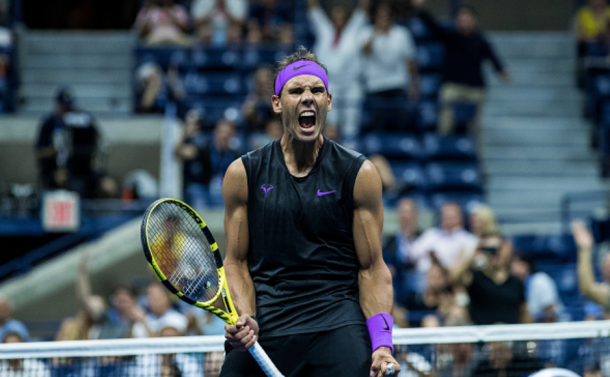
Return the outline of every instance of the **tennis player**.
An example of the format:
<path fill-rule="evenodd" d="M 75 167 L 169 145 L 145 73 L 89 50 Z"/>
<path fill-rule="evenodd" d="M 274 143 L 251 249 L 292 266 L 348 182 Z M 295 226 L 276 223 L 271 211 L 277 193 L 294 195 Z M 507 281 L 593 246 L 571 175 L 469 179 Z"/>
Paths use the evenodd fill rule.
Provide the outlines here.
<path fill-rule="evenodd" d="M 224 264 L 235 306 L 240 315 L 236 326 L 226 325 L 227 356 L 221 372 L 222 377 L 265 376 L 251 355 L 244 353 L 257 339 L 280 371 L 287 376 L 336 376 L 359 377 L 384 375 L 388 368 L 396 374 L 401 368 L 392 355 L 392 310 L 393 296 L 391 275 L 382 258 L 381 235 L 383 223 L 382 188 L 379 176 L 373 165 L 360 154 L 322 137 L 327 113 L 331 110 L 333 98 L 329 90 L 326 70 L 314 54 L 302 48 L 278 63 L 271 106 L 281 119 L 284 132 L 282 138 L 245 155 L 230 166 L 224 179 L 225 229 L 228 240 Z"/>

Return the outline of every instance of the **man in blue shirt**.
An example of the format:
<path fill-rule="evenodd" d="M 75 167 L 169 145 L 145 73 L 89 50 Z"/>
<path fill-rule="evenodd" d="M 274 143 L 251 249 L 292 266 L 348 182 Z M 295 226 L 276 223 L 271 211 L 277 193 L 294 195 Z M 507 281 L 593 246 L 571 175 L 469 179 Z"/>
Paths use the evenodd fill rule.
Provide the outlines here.
<path fill-rule="evenodd" d="M 14 309 L 12 303 L 8 298 L 4 296 L 0 296 L 0 341 L 1 343 L 6 334 L 11 333 L 18 333 L 24 341 L 29 341 L 29 334 L 25 325 L 21 322 L 11 318 L 13 314 Z"/>

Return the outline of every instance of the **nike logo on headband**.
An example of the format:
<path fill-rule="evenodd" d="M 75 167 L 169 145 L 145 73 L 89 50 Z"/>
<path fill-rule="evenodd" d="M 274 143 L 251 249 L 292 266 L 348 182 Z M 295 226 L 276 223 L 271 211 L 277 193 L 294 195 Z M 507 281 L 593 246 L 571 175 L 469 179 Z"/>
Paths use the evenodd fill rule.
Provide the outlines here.
<path fill-rule="evenodd" d="M 308 65 L 309 64 L 305 64 L 297 67 L 293 67 L 293 71 L 295 71 Z"/>

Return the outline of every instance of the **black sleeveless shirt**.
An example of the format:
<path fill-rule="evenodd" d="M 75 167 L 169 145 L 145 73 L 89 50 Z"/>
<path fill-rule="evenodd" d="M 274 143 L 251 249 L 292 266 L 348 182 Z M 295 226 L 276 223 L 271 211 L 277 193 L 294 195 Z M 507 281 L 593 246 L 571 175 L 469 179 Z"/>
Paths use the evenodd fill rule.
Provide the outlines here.
<path fill-rule="evenodd" d="M 261 329 L 261 337 L 271 337 L 323 331 L 354 324 L 365 324 L 365 319 L 359 304 L 358 274 L 359 266 L 353 239 L 353 194 L 356 177 L 366 157 L 325 138 L 315 166 L 305 178 L 297 178 L 291 175 L 285 163 L 280 141 L 275 141 L 242 157 L 247 175 L 248 187 L 248 218 L 250 241 L 248 264 L 256 293 L 257 318 Z"/>

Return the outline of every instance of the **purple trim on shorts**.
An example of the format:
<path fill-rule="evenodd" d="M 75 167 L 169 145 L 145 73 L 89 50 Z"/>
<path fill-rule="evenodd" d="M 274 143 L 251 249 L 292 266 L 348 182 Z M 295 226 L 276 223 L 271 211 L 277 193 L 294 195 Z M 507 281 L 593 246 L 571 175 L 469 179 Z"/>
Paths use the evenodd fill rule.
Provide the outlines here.
<path fill-rule="evenodd" d="M 314 62 L 306 60 L 301 60 L 290 64 L 283 69 L 278 75 L 275 82 L 275 94 L 279 96 L 283 88 L 288 81 L 296 76 L 305 75 L 312 75 L 322 79 L 328 92 L 328 80 L 327 75 L 323 68 Z"/>
<path fill-rule="evenodd" d="M 391 315 L 387 313 L 379 313 L 369 318 L 366 322 L 371 339 L 372 347 L 373 352 L 380 347 L 389 347 L 393 351 L 392 335 L 393 319 Z"/>

